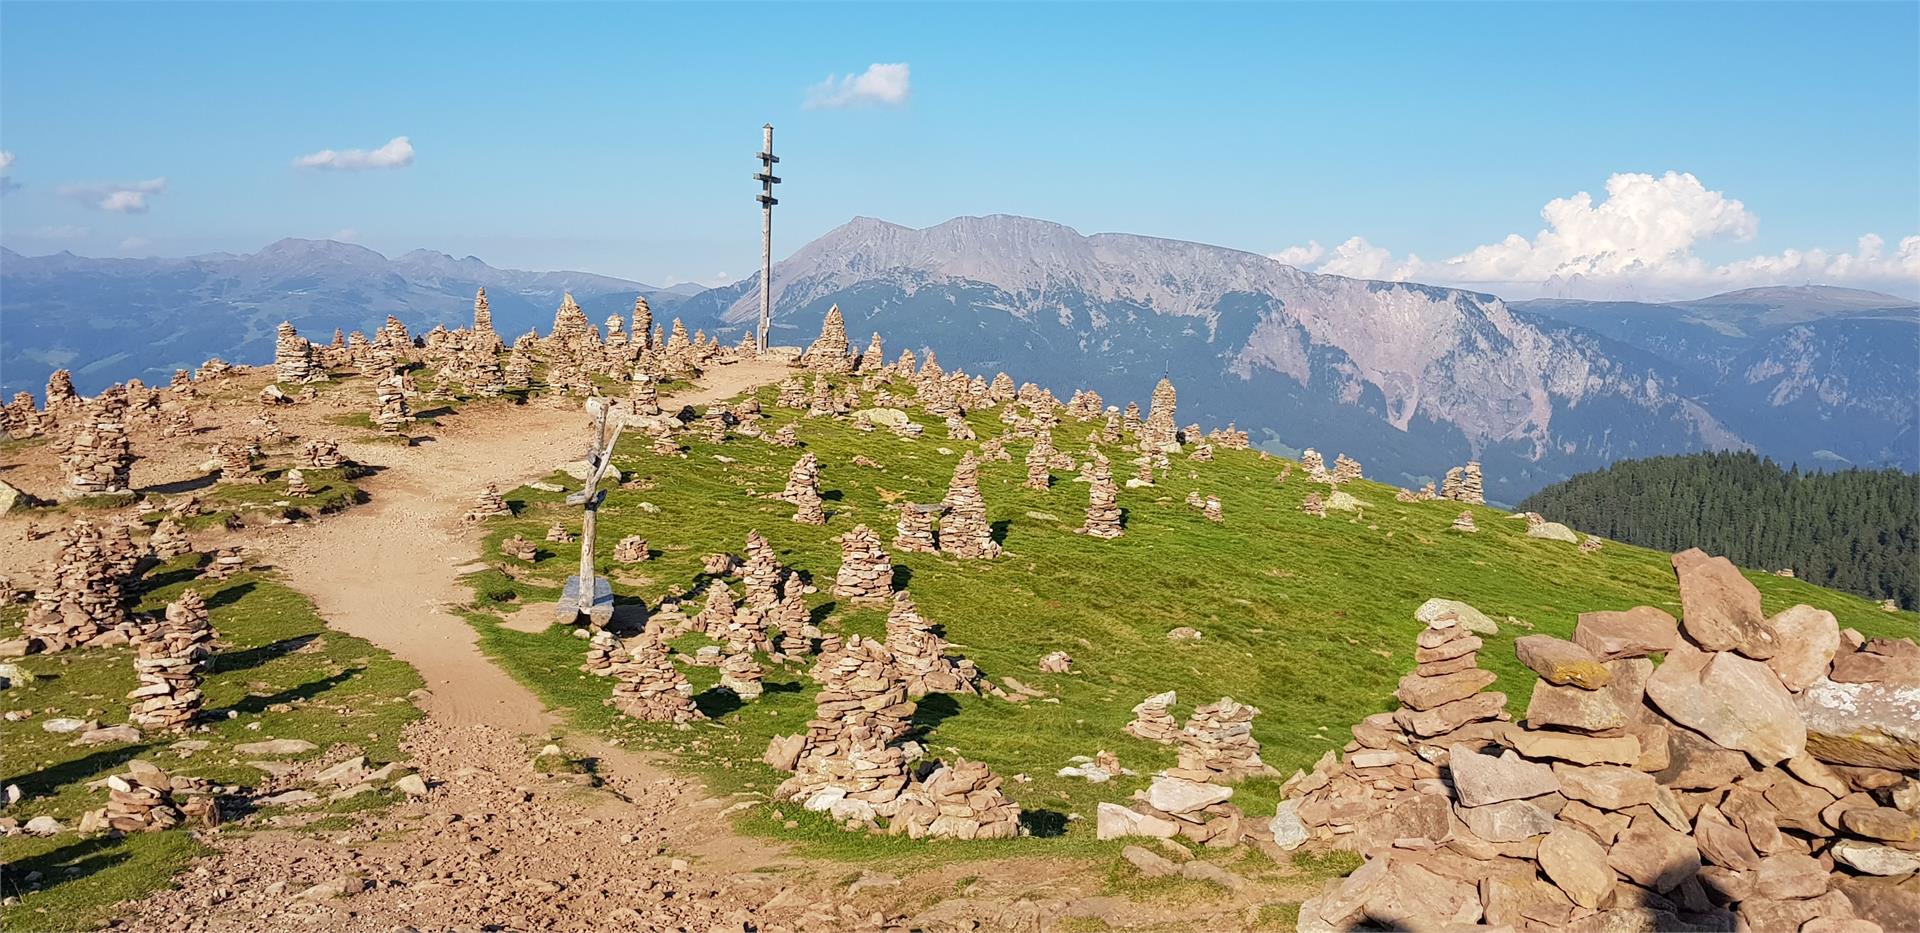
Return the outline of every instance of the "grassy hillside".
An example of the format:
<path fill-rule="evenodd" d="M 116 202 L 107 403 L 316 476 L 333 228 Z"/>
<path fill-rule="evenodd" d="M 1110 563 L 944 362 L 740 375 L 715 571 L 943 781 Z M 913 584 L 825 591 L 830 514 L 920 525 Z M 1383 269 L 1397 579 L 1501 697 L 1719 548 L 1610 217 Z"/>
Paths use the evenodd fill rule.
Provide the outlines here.
<path fill-rule="evenodd" d="M 840 831 L 794 805 L 753 807 L 744 825 L 855 857 L 898 857 L 910 852 L 1076 851 L 1092 844 L 1094 803 L 1122 799 L 1175 759 L 1175 751 L 1122 733 L 1134 703 L 1155 692 L 1179 690 L 1178 716 L 1226 694 L 1263 710 L 1253 727 L 1267 761 L 1287 775 L 1343 743 L 1354 720 L 1391 707 L 1395 682 L 1412 668 L 1417 606 L 1430 597 L 1461 598 L 1505 623 L 1481 656 L 1520 714 L 1531 680 L 1512 657 L 1511 640 L 1534 631 L 1568 635 L 1581 611 L 1649 604 L 1679 611 L 1667 555 L 1614 543 L 1589 556 L 1568 544 L 1525 537 L 1523 522 L 1477 508 L 1478 535 L 1448 533 L 1455 503 L 1394 503 L 1393 488 L 1363 481 L 1345 487 L 1367 505 L 1363 511 L 1313 519 L 1297 509 L 1312 485 L 1300 471 L 1276 483 L 1284 462 L 1249 451 L 1220 451 L 1212 464 L 1184 460 L 1158 487 L 1121 491 L 1128 533 L 1112 542 L 1078 536 L 1088 490 L 1060 470 L 1050 491 L 1024 490 L 1024 441 L 982 471 L 982 491 L 1007 553 L 991 562 L 895 553 L 896 584 L 908 586 L 923 613 L 992 680 L 1011 675 L 1050 694 L 1022 705 L 989 698 L 933 696 L 919 706 L 930 751 L 988 761 L 1008 782 L 1036 834 L 1068 837 L 940 848 L 900 842 L 846 844 Z M 796 420 L 803 449 L 790 451 L 738 436 L 721 445 L 686 437 L 686 458 L 655 457 L 644 437 L 624 440 L 614 462 L 629 474 L 629 488 L 612 489 L 602 512 L 597 558 L 623 602 L 655 606 L 663 595 L 702 583 L 701 557 L 721 549 L 740 554 L 750 528 L 766 533 L 786 563 L 820 586 L 808 602 L 827 627 L 878 636 L 884 613 L 836 605 L 828 590 L 840 558 L 833 538 L 863 521 L 891 540 L 894 518 L 886 502 L 939 502 L 960 452 L 976 444 L 945 439 L 940 419 L 910 408 L 928 435 L 916 441 L 776 408 L 769 388 L 760 392 L 769 430 Z M 519 514 L 486 526 L 488 557 L 511 571 L 476 574 L 474 619 L 490 652 L 553 704 L 573 711 L 583 726 L 636 744 L 674 750 L 726 789 L 767 792 L 785 776 L 757 762 L 769 736 L 803 730 L 816 690 L 802 668 L 768 674 L 768 694 L 743 706 L 716 690 L 713 669 L 686 667 L 713 722 L 683 731 L 627 720 L 602 707 L 609 682 L 579 673 L 585 643 L 561 627 L 530 635 L 500 623 L 516 611 L 546 622 L 560 582 L 577 561 L 577 545 L 545 543 L 534 567 L 500 557 L 497 544 L 515 531 L 538 543 L 556 518 L 577 533 L 580 515 L 557 494 L 522 488 L 509 495 Z M 1817 604 L 1869 635 L 1913 633 L 1915 617 L 1808 584 L 1753 572 L 1770 612 L 1801 602 Z M 793 524 L 791 505 L 762 498 L 781 489 L 790 465 L 807 450 L 820 456 L 830 521 L 824 528 Z M 1054 776 L 1070 756 L 1109 749 L 1140 776 L 1097 785 Z M 626 533 L 645 536 L 656 556 L 648 563 L 615 567 L 611 548 Z M 1271 813 L 1279 781 L 1244 784 L 1235 798 L 1252 814 Z M 1222 497 L 1226 521 L 1213 525 L 1182 501 L 1190 489 Z M 1072 654 L 1076 674 L 1041 674 L 1036 661 L 1054 649 Z M 1068 421 L 1055 444 L 1079 457 L 1090 426 Z M 984 439 L 1002 430 L 993 412 L 972 415 L 973 428 Z M 1198 642 L 1169 642 L 1165 633 L 1181 625 L 1202 631 Z M 884 469 L 853 465 L 856 454 L 876 460 Z M 579 482 L 557 474 L 550 481 L 575 490 Z"/>

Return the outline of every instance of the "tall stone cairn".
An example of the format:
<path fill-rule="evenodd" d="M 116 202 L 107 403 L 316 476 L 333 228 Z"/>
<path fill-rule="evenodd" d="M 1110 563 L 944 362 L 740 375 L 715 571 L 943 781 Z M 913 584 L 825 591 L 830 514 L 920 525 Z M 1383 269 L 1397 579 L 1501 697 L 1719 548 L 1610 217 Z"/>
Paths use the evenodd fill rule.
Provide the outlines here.
<path fill-rule="evenodd" d="M 57 369 L 49 377 L 45 392 L 46 405 L 45 410 L 49 413 L 56 413 L 79 403 L 80 398 L 75 388 L 70 371 L 66 369 Z"/>
<path fill-rule="evenodd" d="M 637 296 L 631 318 L 631 331 L 633 343 L 644 350 L 655 350 L 653 338 L 653 319 L 650 308 L 644 296 Z"/>
<path fill-rule="evenodd" d="M 1051 487 L 1050 467 L 1056 451 L 1053 445 L 1050 431 L 1042 430 L 1036 434 L 1035 442 L 1024 458 L 1028 473 L 1025 488 L 1046 491 Z"/>
<path fill-rule="evenodd" d="M 763 610 L 771 607 L 779 601 L 780 586 L 788 571 L 779 563 L 776 552 L 766 537 L 756 530 L 751 530 L 746 538 L 745 549 L 747 557 L 742 568 L 744 591 L 744 601 L 747 605 Z"/>
<path fill-rule="evenodd" d="M 877 331 L 872 333 L 870 341 L 866 349 L 860 357 L 857 368 L 859 372 L 868 374 L 880 372 L 886 368 L 884 350 L 881 336 Z"/>
<path fill-rule="evenodd" d="M 893 593 L 893 604 L 886 622 L 886 646 L 906 683 L 909 696 L 920 697 L 930 693 L 978 693 L 979 673 L 971 661 L 946 656 L 946 640 L 935 632 L 932 624 L 919 614 L 909 592 L 902 590 Z"/>
<path fill-rule="evenodd" d="M 491 351 L 497 351 L 506 345 L 495 328 L 484 286 L 476 290 L 474 306 L 472 329 L 473 336 L 479 346 Z"/>
<path fill-rule="evenodd" d="M 530 352 L 517 340 L 508 353 L 503 365 L 502 376 L 506 388 L 525 389 L 531 387 L 534 368 L 534 362 Z"/>
<path fill-rule="evenodd" d="M 605 344 L 610 347 L 624 347 L 628 341 L 625 331 L 626 321 L 622 316 L 616 314 L 607 317 L 604 324 L 605 332 Z"/>
<path fill-rule="evenodd" d="M 909 732 L 915 705 L 907 696 L 907 687 L 885 644 L 854 635 L 826 673 L 816 700 L 816 714 L 809 722 L 795 765 L 795 774 L 776 789 L 775 799 L 797 801 L 810 809 L 830 812 L 835 818 L 853 822 L 870 822 L 876 817 L 890 817 L 898 810 L 898 798 L 909 782 L 906 753 L 895 743 Z"/>
<path fill-rule="evenodd" d="M 253 457 L 251 445 L 246 443 L 229 442 L 216 445 L 212 453 L 220 463 L 218 481 L 222 484 L 242 484 L 259 482 L 253 471 Z"/>
<path fill-rule="evenodd" d="M 842 560 L 832 590 L 834 596 L 857 605 L 885 605 L 892 592 L 892 568 L 890 556 L 878 535 L 864 524 L 857 524 L 852 530 L 840 537 Z"/>
<path fill-rule="evenodd" d="M 1090 472 L 1089 487 L 1089 504 L 1085 523 L 1076 532 L 1093 537 L 1110 540 L 1123 534 L 1122 512 L 1118 505 L 1118 488 L 1113 480 L 1110 462 L 1103 456 L 1094 456 L 1086 462 Z"/>
<path fill-rule="evenodd" d="M 1148 697 L 1132 708 L 1135 718 L 1124 727 L 1124 731 L 1138 738 L 1162 744 L 1173 744 L 1181 738 L 1181 727 L 1169 710 L 1177 701 L 1176 691 L 1168 691 Z"/>
<path fill-rule="evenodd" d="M 816 372 L 841 373 L 852 371 L 855 362 L 849 354 L 850 348 L 842 313 L 835 304 L 829 309 L 824 317 L 820 334 L 808 347 L 800 360 L 806 368 Z"/>
<path fill-rule="evenodd" d="M 407 403 L 405 387 L 405 376 L 396 370 L 382 378 L 375 387 L 376 407 L 371 419 L 382 434 L 399 435 L 413 419 Z"/>
<path fill-rule="evenodd" d="M 992 559 L 999 556 L 1002 547 L 992 538 L 992 530 L 987 520 L 986 506 L 978 488 L 978 460 L 969 452 L 962 455 L 956 466 L 942 505 L 943 510 L 937 544 L 941 553 L 965 559 Z"/>
<path fill-rule="evenodd" d="M 813 525 L 826 525 L 826 517 L 819 489 L 818 481 L 820 469 L 817 456 L 809 451 L 801 457 L 790 471 L 788 482 L 780 497 L 797 508 L 792 520 L 797 523 Z"/>
<path fill-rule="evenodd" d="M 1141 449 L 1155 453 L 1162 452 L 1178 444 L 1178 429 L 1176 423 L 1176 394 L 1170 379 L 1162 378 L 1157 384 L 1152 394 L 1147 418 L 1140 432 Z"/>
<path fill-rule="evenodd" d="M 611 675 L 616 680 L 608 704 L 623 714 L 639 720 L 683 724 L 706 718 L 694 702 L 692 686 L 672 661 L 668 648 L 656 633 L 646 632 L 612 651 Z"/>
<path fill-rule="evenodd" d="M 939 551 L 934 522 L 940 511 L 940 506 L 908 503 L 902 503 L 899 507 L 899 518 L 896 524 L 896 534 L 892 542 L 892 548 L 906 552 L 933 553 Z"/>
<path fill-rule="evenodd" d="M 290 322 L 283 321 L 278 327 L 275 348 L 274 366 L 276 382 L 288 384 L 303 384 L 323 380 L 325 374 L 317 368 L 314 348 L 309 340 L 298 335 L 296 330 Z"/>
<path fill-rule="evenodd" d="M 130 626 L 123 576 L 116 572 L 116 562 L 100 529 L 87 519 L 79 519 L 64 533 L 60 549 L 35 593 L 35 604 L 29 611 L 22 628 L 26 636 L 39 639 L 48 653 L 82 645 L 109 631 Z"/>
<path fill-rule="evenodd" d="M 1342 453 L 1337 455 L 1334 468 L 1331 474 L 1331 481 L 1335 485 L 1363 478 L 1361 464 Z"/>
<path fill-rule="evenodd" d="M 1457 501 L 1472 504 L 1485 504 L 1481 467 L 1477 460 L 1464 465 L 1461 481 L 1457 491 Z"/>
<path fill-rule="evenodd" d="M 596 342 L 597 334 L 591 322 L 570 293 L 563 293 L 563 300 L 556 312 L 548 339 L 563 348 L 576 348 Z"/>
<path fill-rule="evenodd" d="M 1318 451 L 1312 448 L 1306 448 L 1300 458 L 1302 468 L 1313 482 L 1330 482 L 1332 478 L 1326 467 L 1323 457 Z"/>
<path fill-rule="evenodd" d="M 730 588 L 724 580 L 714 579 L 707 584 L 703 608 L 692 617 L 693 629 L 715 638 L 723 635 L 732 622 L 737 605 Z"/>
<path fill-rule="evenodd" d="M 629 387 L 629 404 L 635 414 L 646 416 L 660 415 L 661 410 L 656 382 L 651 375 L 642 373 L 637 376 Z"/>
<path fill-rule="evenodd" d="M 104 392 L 100 397 L 68 407 L 79 407 L 80 415 L 64 439 L 61 463 L 65 481 L 63 497 L 69 498 L 130 492 L 130 471 L 133 457 L 126 420 L 126 404 L 124 395 Z"/>
<path fill-rule="evenodd" d="M 1167 771 L 1169 775 L 1196 781 L 1230 783 L 1249 777 L 1272 773 L 1271 769 L 1260 759 L 1258 742 L 1251 735 L 1251 721 L 1260 712 L 1257 708 L 1223 697 L 1220 701 L 1196 708 L 1177 738 L 1179 749 L 1178 768 Z"/>
<path fill-rule="evenodd" d="M 152 632 L 134 640 L 138 651 L 134 663 L 138 685 L 127 697 L 133 701 L 129 721 L 142 730 L 163 729 L 177 731 L 188 729 L 201 704 L 200 675 L 212 651 L 213 634 L 205 602 L 190 588 L 166 607 L 164 622 Z"/>

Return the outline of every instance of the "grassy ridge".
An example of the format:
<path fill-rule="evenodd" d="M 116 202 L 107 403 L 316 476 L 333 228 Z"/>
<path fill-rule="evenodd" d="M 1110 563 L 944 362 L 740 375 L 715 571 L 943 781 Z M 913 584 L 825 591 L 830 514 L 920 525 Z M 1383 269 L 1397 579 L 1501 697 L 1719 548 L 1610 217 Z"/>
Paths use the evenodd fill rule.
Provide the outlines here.
<path fill-rule="evenodd" d="M 219 647 L 203 686 L 206 729 L 188 734 L 150 733 L 139 743 L 87 747 L 68 744 L 75 737 L 45 732 L 41 723 L 58 715 L 124 724 L 135 679 L 130 647 L 83 650 L 16 660 L 35 680 L 0 694 L 6 710 L 33 710 L 32 718 L 0 724 L 0 745 L 5 751 L 0 784 L 17 783 L 28 798 L 7 813 L 23 821 L 42 814 L 57 817 L 70 831 L 48 838 L 21 836 L 0 839 L 0 856 L 8 865 L 7 895 L 22 896 L 0 919 L 4 930 L 89 929 L 110 915 L 114 905 L 158 888 L 204 848 L 185 830 L 83 840 L 71 832 L 84 812 L 105 804 L 105 792 L 84 785 L 120 770 L 128 759 L 144 757 L 166 770 L 247 786 L 263 776 L 231 751 L 234 745 L 271 738 L 302 738 L 317 744 L 316 756 L 335 743 L 351 744 L 377 762 L 396 760 L 401 729 L 420 714 L 405 696 L 423 684 L 412 668 L 359 639 L 328 631 L 305 597 L 255 572 L 217 583 L 193 580 L 192 558 L 183 558 L 148 573 L 137 611 L 156 612 L 190 585 L 208 601 Z M 0 638 L 16 635 L 22 612 L 8 609 Z M 171 746 L 182 739 L 206 741 L 207 749 L 185 754 Z M 384 790 L 341 803 L 359 809 L 391 793 Z M 44 879 L 38 889 L 16 888 L 27 873 L 37 871 Z"/>
<path fill-rule="evenodd" d="M 1477 536 L 1445 531 L 1460 507 L 1450 503 L 1396 504 L 1391 487 L 1361 481 L 1345 487 L 1367 507 L 1317 520 L 1297 510 L 1312 486 L 1300 472 L 1276 484 L 1283 463 L 1246 451 L 1220 451 L 1212 464 L 1176 459 L 1174 472 L 1157 487 L 1121 491 L 1128 533 L 1109 543 L 1073 534 L 1085 514 L 1086 487 L 1059 471 L 1050 491 L 1026 490 L 1023 443 L 1011 447 L 1012 462 L 985 465 L 981 488 L 1007 553 L 991 563 L 895 553 L 896 583 L 910 588 L 922 612 L 992 679 L 1011 675 L 1051 695 L 1023 705 L 974 697 L 928 697 L 919 712 L 931 752 L 988 761 L 1002 776 L 1027 775 L 1007 785 L 1039 834 L 1065 833 L 1067 841 L 1022 840 L 961 848 L 987 855 L 1013 850 L 1069 852 L 1091 844 L 1094 802 L 1123 799 L 1176 757 L 1172 749 L 1125 736 L 1130 707 L 1149 694 L 1177 688 L 1180 716 L 1225 694 L 1261 708 L 1253 729 L 1267 760 L 1285 775 L 1345 742 L 1350 723 L 1391 706 L 1396 681 L 1413 667 L 1414 609 L 1431 596 L 1462 599 L 1506 623 L 1481 655 L 1519 714 L 1532 680 L 1512 657 L 1511 640 L 1534 631 L 1568 635 L 1579 612 L 1651 604 L 1677 612 L 1677 593 L 1666 555 L 1614 543 L 1589 556 L 1564 543 L 1526 538 L 1522 522 L 1479 508 Z M 615 459 L 638 488 L 613 489 L 601 514 L 597 561 L 624 600 L 647 603 L 703 582 L 701 557 L 716 550 L 739 552 L 750 528 L 766 533 L 786 564 L 810 576 L 821 591 L 808 601 L 828 627 L 877 636 L 885 614 L 836 605 L 828 590 L 840 556 L 833 538 L 861 521 L 892 538 L 891 501 L 938 502 L 965 442 L 944 439 L 940 419 L 912 410 L 929 434 L 918 442 L 773 408 L 771 389 L 760 392 L 769 430 L 797 420 L 803 450 L 785 450 L 740 437 L 720 445 L 686 437 L 687 458 L 654 457 L 642 437 L 624 441 Z M 523 488 L 511 494 L 519 515 L 488 524 L 487 554 L 520 579 L 493 570 L 476 576 L 475 620 L 485 648 L 553 705 L 574 711 L 586 728 L 679 753 L 726 788 L 767 792 L 784 776 L 757 762 L 768 736 L 800 730 L 811 713 L 814 687 L 801 670 L 769 672 L 767 696 L 741 706 L 711 687 L 713 670 L 687 668 L 714 723 L 681 732 L 626 720 L 602 708 L 608 684 L 578 672 L 584 643 L 562 628 L 531 635 L 498 624 L 512 610 L 544 614 L 577 557 L 577 545 L 545 543 L 535 567 L 499 558 L 498 543 L 516 531 L 538 542 L 555 519 L 577 533 L 579 516 L 555 494 Z M 1912 615 L 1891 616 L 1859 598 L 1756 572 L 1769 613 L 1801 601 L 1821 606 L 1870 636 L 1912 630 Z M 788 807 L 748 810 L 745 825 L 856 857 L 897 857 L 929 847 L 845 842 L 825 820 Z M 781 489 L 789 466 L 807 449 L 820 456 L 830 521 L 824 528 L 792 524 L 788 504 L 758 497 Z M 1097 786 L 1053 775 L 1072 755 L 1111 750 L 1140 775 Z M 610 550 L 626 533 L 647 537 L 656 558 L 628 568 L 613 565 Z M 1271 813 L 1279 781 L 1256 779 L 1235 795 L 1251 814 Z M 1215 525 L 1182 502 L 1189 489 L 1223 498 L 1226 521 Z M 1040 674 L 1035 662 L 1053 649 L 1073 655 L 1076 675 Z M 1070 422 L 1056 433 L 1055 444 L 1079 457 L 1090 426 Z M 1002 430 L 993 412 L 970 418 L 983 439 Z M 1199 642 L 1170 642 L 1165 633 L 1180 625 L 1202 631 Z M 884 470 L 852 465 L 858 453 L 880 462 Z"/>

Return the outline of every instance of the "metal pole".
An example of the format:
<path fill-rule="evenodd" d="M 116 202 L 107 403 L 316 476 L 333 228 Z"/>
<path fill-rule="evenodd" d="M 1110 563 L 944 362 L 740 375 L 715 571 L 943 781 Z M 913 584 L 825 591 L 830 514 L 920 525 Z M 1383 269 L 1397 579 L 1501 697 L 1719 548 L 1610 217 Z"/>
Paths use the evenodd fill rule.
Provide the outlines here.
<path fill-rule="evenodd" d="M 762 183 L 762 193 L 757 197 L 763 207 L 763 266 L 761 282 L 761 304 L 756 339 L 758 349 L 764 353 L 768 348 L 772 310 L 771 287 L 771 219 L 773 206 L 779 202 L 773 196 L 773 186 L 781 180 L 772 174 L 773 167 L 779 160 L 773 153 L 773 126 L 767 123 L 763 128 L 763 148 L 758 157 L 763 164 L 762 171 L 755 174 L 754 178 Z"/>

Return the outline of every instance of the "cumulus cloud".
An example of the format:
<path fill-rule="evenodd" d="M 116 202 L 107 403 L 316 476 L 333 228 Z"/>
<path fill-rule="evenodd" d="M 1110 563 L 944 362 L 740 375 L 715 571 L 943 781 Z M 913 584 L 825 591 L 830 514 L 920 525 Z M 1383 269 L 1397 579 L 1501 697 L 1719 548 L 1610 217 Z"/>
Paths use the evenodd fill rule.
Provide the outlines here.
<path fill-rule="evenodd" d="M 5 150 L 0 150 L 0 195 L 4 195 L 20 188 L 19 184 L 14 182 L 7 174 L 16 160 L 13 152 Z"/>
<path fill-rule="evenodd" d="M 1550 201 L 1540 212 L 1546 226 L 1529 238 L 1516 233 L 1441 261 L 1427 262 L 1412 254 L 1397 260 L 1389 250 L 1354 236 L 1329 254 L 1314 242 L 1273 253 L 1272 258 L 1318 272 L 1365 278 L 1413 280 L 1473 288 L 1511 298 L 1556 297 L 1668 299 L 1761 285 L 1812 283 L 1895 290 L 1909 295 L 1920 291 L 1920 235 L 1904 239 L 1890 255 L 1879 235 L 1861 236 L 1853 251 L 1793 250 L 1720 264 L 1710 263 L 1695 252 L 1696 247 L 1721 241 L 1744 241 L 1756 235 L 1758 220 L 1741 201 L 1707 188 L 1693 174 L 1669 172 L 1662 176 L 1626 172 L 1608 177 L 1602 201 L 1585 192 Z"/>
<path fill-rule="evenodd" d="M 163 177 L 142 181 L 123 183 L 80 184 L 61 186 L 59 193 L 94 209 L 123 214 L 146 213 L 149 209 L 149 198 L 164 193 L 168 180 Z"/>
<path fill-rule="evenodd" d="M 414 163 L 415 151 L 408 136 L 397 136 L 379 148 L 371 150 L 355 149 L 339 150 L 327 149 L 301 156 L 294 161 L 295 167 L 349 171 L 407 167 Z"/>
<path fill-rule="evenodd" d="M 863 73 L 840 76 L 830 75 L 823 81 L 809 88 L 804 105 L 805 109 L 834 109 L 865 105 L 900 107 L 907 103 L 910 93 L 909 65 L 905 63 L 873 63 Z"/>

